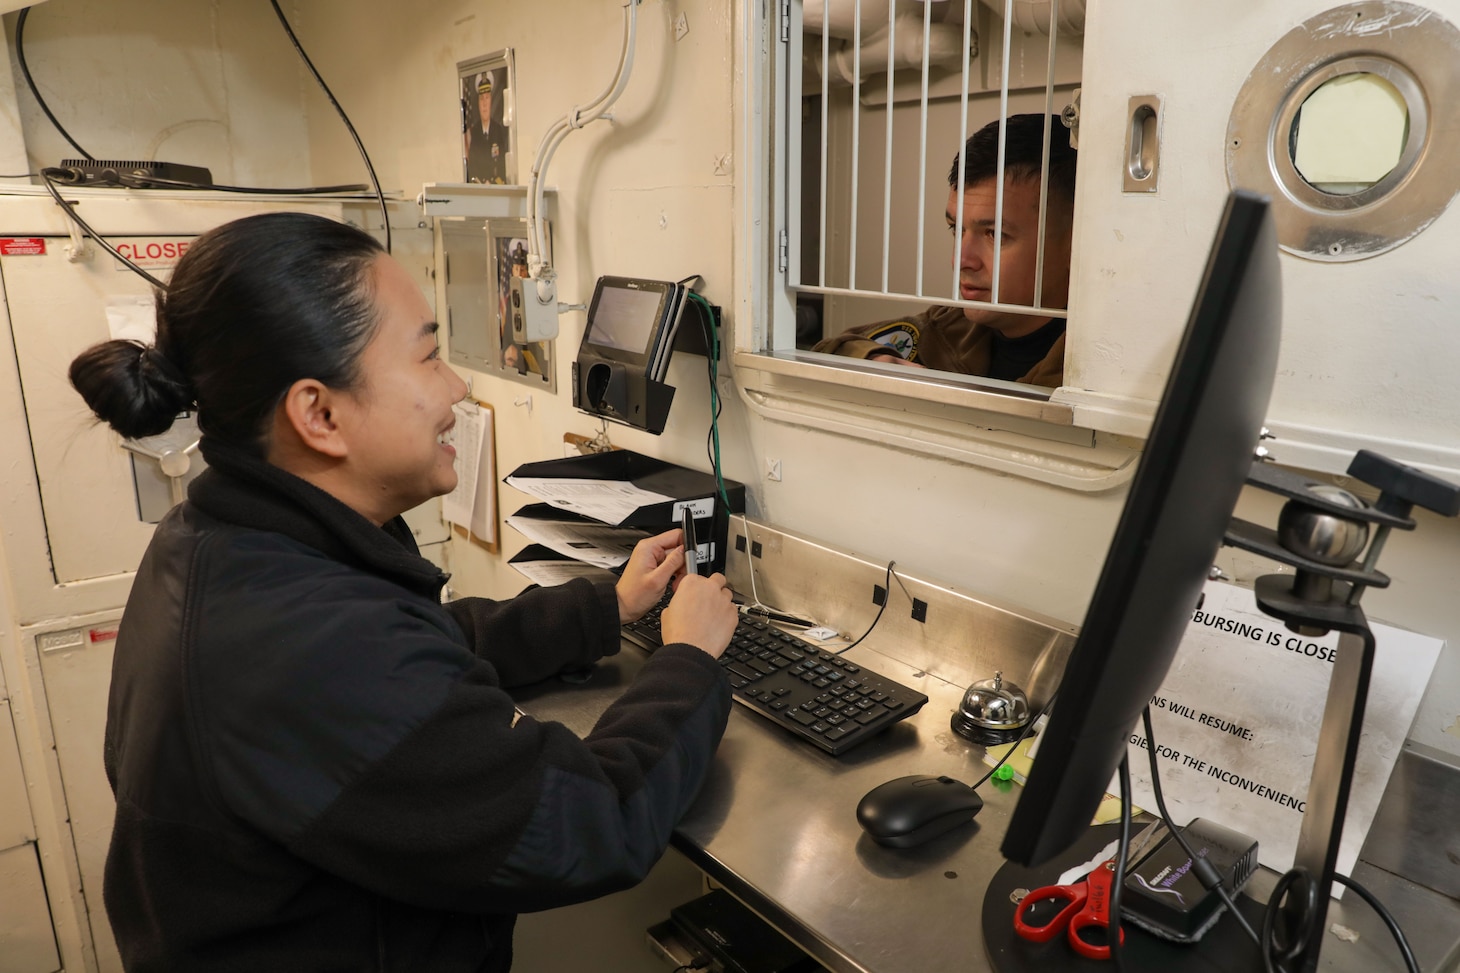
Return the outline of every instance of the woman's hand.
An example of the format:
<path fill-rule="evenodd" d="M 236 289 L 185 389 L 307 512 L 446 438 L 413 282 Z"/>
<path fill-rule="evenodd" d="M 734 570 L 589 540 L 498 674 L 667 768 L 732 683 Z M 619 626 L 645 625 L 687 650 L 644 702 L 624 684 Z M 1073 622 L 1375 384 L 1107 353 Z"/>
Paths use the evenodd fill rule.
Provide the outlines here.
<path fill-rule="evenodd" d="M 717 659 L 722 655 L 734 633 L 739 619 L 738 610 L 731 600 L 731 592 L 723 575 L 717 573 L 707 578 L 689 575 L 681 579 L 670 602 L 661 615 L 661 634 L 664 644 L 685 643 L 698 647 Z"/>
<path fill-rule="evenodd" d="M 680 529 L 675 529 L 640 541 L 635 547 L 616 586 L 621 625 L 637 620 L 657 603 L 672 580 L 684 572 L 685 560 Z"/>

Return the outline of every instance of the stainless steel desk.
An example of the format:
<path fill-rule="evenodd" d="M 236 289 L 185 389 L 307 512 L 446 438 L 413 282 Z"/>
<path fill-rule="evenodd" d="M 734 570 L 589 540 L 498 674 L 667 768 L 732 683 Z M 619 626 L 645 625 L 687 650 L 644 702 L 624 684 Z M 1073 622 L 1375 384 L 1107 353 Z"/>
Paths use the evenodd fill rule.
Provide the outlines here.
<path fill-rule="evenodd" d="M 741 707 L 735 707 L 711 777 L 674 837 L 674 846 L 828 968 L 839 973 L 962 973 L 989 969 L 979 918 L 984 890 L 1003 862 L 998 849 L 1018 797 L 1016 784 L 990 782 L 981 789 L 986 803 L 975 822 L 914 849 L 890 849 L 872 843 L 860 830 L 853 812 L 862 795 L 881 782 L 909 773 L 945 774 L 971 783 L 984 774 L 983 750 L 952 733 L 948 722 L 964 690 L 914 670 L 864 645 L 847 658 L 922 690 L 931 700 L 918 714 L 839 758 L 828 756 Z M 1423 970 L 1432 972 L 1460 934 L 1460 903 L 1361 862 L 1355 875 L 1398 915 Z M 589 683 L 573 686 L 554 680 L 518 694 L 519 706 L 536 718 L 556 720 L 585 735 L 647 657 L 628 643 L 619 655 L 600 664 Z M 1338 973 L 1403 971 L 1396 948 L 1380 921 L 1353 895 L 1331 907 L 1328 920 L 1359 933 L 1356 943 L 1326 935 L 1321 968 Z M 1262 872 L 1248 890 L 1264 901 L 1275 876 Z"/>

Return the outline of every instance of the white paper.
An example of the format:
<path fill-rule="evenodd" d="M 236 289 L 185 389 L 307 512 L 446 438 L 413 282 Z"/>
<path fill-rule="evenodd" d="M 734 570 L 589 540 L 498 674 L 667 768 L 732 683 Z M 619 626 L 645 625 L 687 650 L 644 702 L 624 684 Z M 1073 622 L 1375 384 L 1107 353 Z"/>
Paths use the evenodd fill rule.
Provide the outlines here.
<path fill-rule="evenodd" d="M 1292 634 L 1280 621 L 1258 611 L 1252 591 L 1210 581 L 1202 608 L 1193 616 L 1181 646 L 1151 708 L 1163 795 L 1176 822 L 1199 815 L 1257 838 L 1261 863 L 1281 872 L 1293 865 L 1332 665 L 1330 658 L 1339 634 L 1316 638 Z M 1337 869 L 1346 875 L 1352 870 L 1444 642 L 1371 621 L 1377 648 Z M 1135 805 L 1155 807 L 1143 728 L 1137 723 L 1129 751 Z"/>
<path fill-rule="evenodd" d="M 565 556 L 605 569 L 615 568 L 624 565 L 638 542 L 649 535 L 638 529 L 617 527 L 567 518 L 559 515 L 555 518 L 545 517 L 522 510 L 507 518 L 507 523 L 530 540 Z"/>
<path fill-rule="evenodd" d="M 105 310 L 110 338 L 117 340 L 135 340 L 147 345 L 154 344 L 156 335 L 156 310 L 154 298 L 150 295 L 113 295 L 106 299 Z"/>
<path fill-rule="evenodd" d="M 613 525 L 618 525 L 642 506 L 672 502 L 675 498 L 641 489 L 626 481 L 565 478 L 538 478 L 509 476 L 504 481 L 510 486 L 553 506 Z"/>
<path fill-rule="evenodd" d="M 558 585 L 579 577 L 586 578 L 591 581 L 614 583 L 617 579 L 612 573 L 602 568 L 580 562 L 569 560 L 540 560 L 542 561 L 511 561 L 511 566 L 534 583 L 546 587 Z"/>
<path fill-rule="evenodd" d="M 442 517 L 448 522 L 463 526 L 473 535 L 488 541 L 495 541 L 495 492 L 492 488 L 494 475 L 492 450 L 488 447 L 492 413 L 470 402 L 458 402 L 453 408 L 457 419 L 451 440 L 456 450 L 455 468 L 458 476 L 457 487 L 442 499 Z"/>
<path fill-rule="evenodd" d="M 1067 885 L 1083 878 L 1091 873 L 1096 866 L 1100 865 L 1114 857 L 1118 850 L 1119 840 L 1112 840 L 1089 860 L 1073 867 L 1060 874 L 1053 884 L 1058 885 Z M 1128 860 L 1132 861 L 1136 860 L 1136 855 L 1132 854 Z"/>

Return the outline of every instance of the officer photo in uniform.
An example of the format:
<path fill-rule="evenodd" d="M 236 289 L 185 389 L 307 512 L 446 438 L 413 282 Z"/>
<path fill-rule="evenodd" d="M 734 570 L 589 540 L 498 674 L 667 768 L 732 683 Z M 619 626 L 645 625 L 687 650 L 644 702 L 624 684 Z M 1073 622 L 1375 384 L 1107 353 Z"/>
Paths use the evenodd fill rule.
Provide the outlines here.
<path fill-rule="evenodd" d="M 491 69 L 464 78 L 462 98 L 466 181 L 475 183 L 506 184 L 513 180 L 508 168 L 508 154 L 510 150 L 510 130 L 503 120 L 503 83 L 506 73 L 500 69 Z"/>

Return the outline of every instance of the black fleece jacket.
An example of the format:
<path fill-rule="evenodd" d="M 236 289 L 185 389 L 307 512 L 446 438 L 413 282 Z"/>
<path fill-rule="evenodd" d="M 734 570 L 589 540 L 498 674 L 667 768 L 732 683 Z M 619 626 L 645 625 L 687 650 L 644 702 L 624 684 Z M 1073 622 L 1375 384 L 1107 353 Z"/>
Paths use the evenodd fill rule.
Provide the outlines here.
<path fill-rule="evenodd" d="M 378 528 L 327 494 L 269 464 L 204 440 L 209 468 L 161 523 L 137 573 L 116 644 L 104 757 L 118 808 L 105 874 L 104 901 L 128 971 L 504 971 L 510 967 L 514 914 L 569 904 L 631 886 L 652 868 L 705 777 L 730 710 L 729 686 L 714 659 L 689 645 L 660 649 L 585 739 L 557 724 L 517 718 L 504 686 L 528 683 L 618 651 L 617 603 L 612 587 L 577 581 L 498 603 L 476 598 L 440 605 L 444 574 L 420 556 L 403 521 Z"/>

